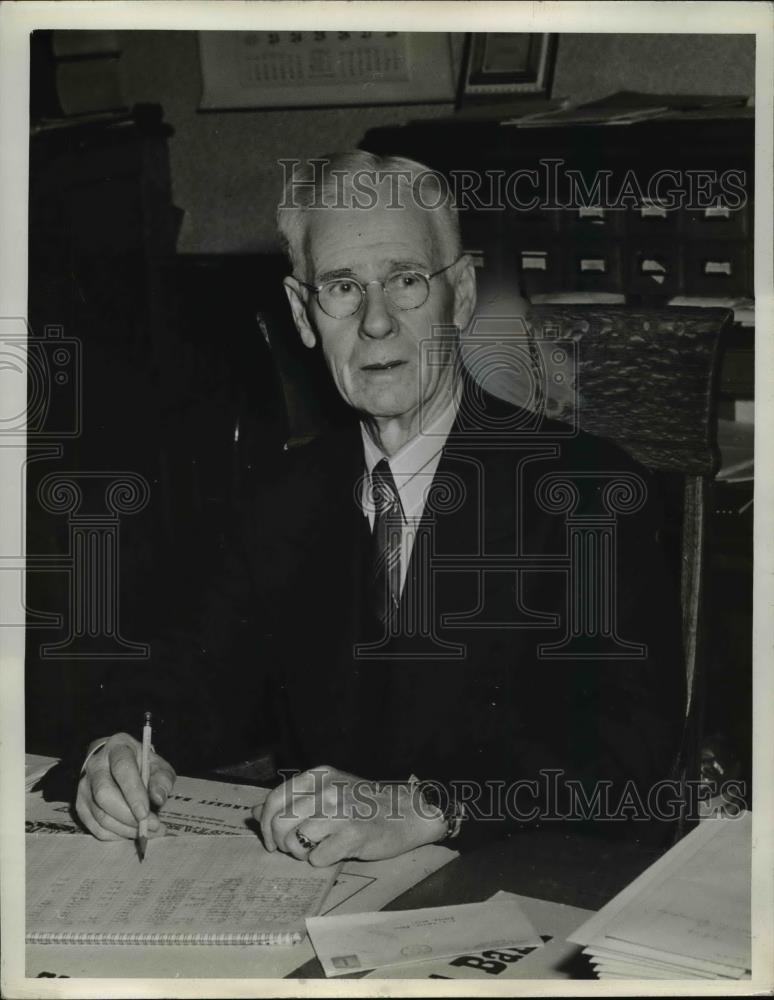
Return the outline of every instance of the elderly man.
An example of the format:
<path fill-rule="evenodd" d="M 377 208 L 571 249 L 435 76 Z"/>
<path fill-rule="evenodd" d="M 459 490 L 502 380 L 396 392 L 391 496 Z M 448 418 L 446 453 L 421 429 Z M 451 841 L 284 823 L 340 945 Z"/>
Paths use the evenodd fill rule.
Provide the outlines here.
<path fill-rule="evenodd" d="M 450 837 L 507 829 L 510 823 L 557 815 L 614 788 L 645 798 L 653 783 L 668 777 L 677 757 L 684 707 L 676 602 L 657 543 L 658 510 L 647 474 L 615 447 L 488 396 L 463 372 L 458 338 L 475 312 L 475 274 L 461 248 L 457 220 L 441 184 L 421 164 L 354 151 L 292 178 L 277 216 L 293 271 L 284 283 L 296 328 L 308 349 L 321 350 L 339 394 L 359 414 L 359 424 L 289 452 L 277 485 L 260 483 L 238 528 L 238 542 L 202 630 L 199 655 L 177 684 L 213 703 L 254 699 L 255 732 L 269 715 L 280 723 L 279 765 L 293 771 L 257 812 L 266 845 L 325 866 L 345 858 L 380 859 Z M 134 837 L 139 820 L 149 815 L 150 835 L 164 833 L 157 813 L 174 784 L 174 770 L 162 757 L 154 755 L 148 794 L 138 777 L 138 742 L 124 733 L 94 743 L 80 779 L 76 810 L 87 828 L 99 838 Z M 573 491 L 575 515 L 599 515 L 605 480 L 618 477 L 642 493 L 638 511 L 618 519 L 617 561 L 585 590 L 561 568 L 567 549 L 566 510 L 553 502 L 550 484 Z M 616 619 L 602 633 L 570 627 L 569 616 L 592 621 L 591 596 L 607 591 Z M 175 696 L 158 705 L 158 692 L 145 703 L 164 719 L 176 714 Z M 247 647 L 260 668 L 234 663 Z M 254 693 L 256 674 L 272 680 Z M 207 738 L 217 753 L 218 723 Z M 611 814 L 623 800 L 606 798 Z"/>

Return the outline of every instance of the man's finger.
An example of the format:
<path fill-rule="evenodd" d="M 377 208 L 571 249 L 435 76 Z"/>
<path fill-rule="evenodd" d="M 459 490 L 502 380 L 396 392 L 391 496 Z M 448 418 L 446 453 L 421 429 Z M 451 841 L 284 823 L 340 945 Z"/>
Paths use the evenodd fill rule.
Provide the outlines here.
<path fill-rule="evenodd" d="M 124 838 L 133 838 L 137 836 L 138 824 L 121 799 L 120 792 L 114 785 L 103 785 L 107 790 L 104 794 L 101 787 L 94 793 L 86 778 L 82 780 L 79 784 L 76 800 L 76 811 L 83 820 L 87 814 L 101 827 Z M 161 824 L 156 814 L 151 813 L 148 818 L 149 835 L 155 834 Z"/>
<path fill-rule="evenodd" d="M 283 832 L 278 831 L 276 817 L 274 823 L 274 834 L 277 844 L 284 850 L 296 857 L 306 859 L 309 852 L 327 836 L 340 830 L 344 819 L 333 820 L 316 818 L 311 814 L 299 822 L 291 821 L 293 825 Z M 308 847 L 310 842 L 313 847 Z M 307 847 L 303 846 L 306 841 Z"/>
<path fill-rule="evenodd" d="M 163 806 L 172 790 L 176 779 L 176 774 L 173 768 L 162 758 L 156 757 L 152 760 L 148 788 L 149 797 L 159 807 Z"/>
<path fill-rule="evenodd" d="M 109 753 L 110 772 L 119 788 L 137 822 L 149 816 L 149 802 L 148 795 L 138 768 L 136 753 L 133 747 L 121 744 L 110 748 Z"/>
<path fill-rule="evenodd" d="M 261 808 L 260 819 L 260 824 L 262 836 L 267 850 L 272 851 L 276 850 L 277 846 L 273 836 L 271 827 L 274 814 L 281 808 L 284 801 L 284 785 L 269 793 Z"/>
<path fill-rule="evenodd" d="M 306 860 L 312 850 L 316 847 L 316 842 L 311 849 L 304 839 L 299 839 L 300 827 L 296 827 L 284 838 L 283 845 L 283 850 L 299 860 Z M 300 838 L 304 838 L 303 832 Z"/>
<path fill-rule="evenodd" d="M 79 810 L 79 816 L 88 830 L 101 840 L 135 840 L 138 835 L 138 827 L 128 826 L 119 822 L 92 803 L 90 809 Z M 164 836 L 166 832 L 166 826 L 160 822 L 156 816 L 152 816 L 148 822 L 147 839 L 152 839 Z"/>
<path fill-rule="evenodd" d="M 100 807 L 91 796 L 88 789 L 83 789 L 79 786 L 76 802 L 76 812 L 80 819 L 89 830 L 101 839 L 135 839 L 138 835 L 138 825 L 133 820 L 128 824 L 120 821 Z M 151 813 L 148 818 L 148 839 L 166 835 L 166 828 L 155 813 Z"/>
<path fill-rule="evenodd" d="M 314 776 L 308 771 L 292 777 L 271 791 L 264 802 L 259 816 L 256 809 L 254 813 L 256 819 L 260 819 L 261 832 L 267 849 L 271 851 L 276 850 L 278 844 L 275 839 L 274 828 L 274 819 L 279 813 L 285 821 L 294 820 L 290 825 L 295 825 L 304 816 L 293 816 L 296 811 L 296 797 L 314 797 Z"/>
<path fill-rule="evenodd" d="M 100 826 L 91 814 L 85 801 L 76 807 L 78 815 L 84 825 L 91 834 L 101 841 L 113 841 L 123 839 L 117 834 L 111 832 Z"/>
<path fill-rule="evenodd" d="M 341 831 L 324 838 L 307 856 L 308 862 L 316 867 L 326 867 L 355 856 L 361 839 L 355 828 L 351 824 L 341 830 Z"/>
<path fill-rule="evenodd" d="M 303 794 L 292 798 L 291 802 L 275 813 L 271 821 L 271 829 L 273 840 L 280 849 L 292 852 L 290 845 L 297 845 L 296 834 L 295 832 L 299 825 L 308 821 L 315 813 L 316 802 L 313 796 Z"/>
<path fill-rule="evenodd" d="M 92 777 L 90 786 L 86 790 L 86 799 L 94 802 L 106 812 L 121 822 L 127 825 L 136 826 L 137 820 L 125 800 L 122 792 L 108 772 L 101 772 Z"/>
<path fill-rule="evenodd" d="M 128 825 L 116 819 L 94 802 L 89 805 L 90 812 L 92 817 L 101 828 L 115 834 L 120 837 L 128 839 L 135 839 L 138 834 L 138 829 L 137 825 Z"/>

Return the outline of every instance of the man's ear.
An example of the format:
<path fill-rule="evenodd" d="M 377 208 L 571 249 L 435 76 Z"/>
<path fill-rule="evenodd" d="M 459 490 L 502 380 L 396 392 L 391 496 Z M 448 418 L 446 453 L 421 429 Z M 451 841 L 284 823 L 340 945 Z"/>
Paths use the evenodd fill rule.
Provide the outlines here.
<path fill-rule="evenodd" d="M 461 331 L 465 330 L 473 315 L 476 303 L 476 282 L 475 269 L 469 255 L 464 255 L 457 265 L 455 272 L 454 297 L 454 323 Z"/>
<path fill-rule="evenodd" d="M 317 337 L 309 319 L 306 291 L 296 278 L 289 276 L 284 279 L 283 283 L 293 317 L 294 323 L 304 345 L 308 348 L 313 348 L 316 344 Z"/>

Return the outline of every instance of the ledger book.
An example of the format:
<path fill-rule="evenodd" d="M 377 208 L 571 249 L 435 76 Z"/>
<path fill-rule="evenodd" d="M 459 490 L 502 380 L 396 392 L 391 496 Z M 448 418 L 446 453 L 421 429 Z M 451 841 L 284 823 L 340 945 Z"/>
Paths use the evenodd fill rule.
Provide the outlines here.
<path fill-rule="evenodd" d="M 337 875 L 338 868 L 317 868 L 281 854 L 267 852 L 255 835 L 212 837 L 197 835 L 169 836 L 151 840 L 141 863 L 133 841 L 101 842 L 82 834 L 33 834 L 26 837 L 27 896 L 26 901 L 26 935 L 27 943 L 273 945 L 289 945 L 301 941 L 305 933 L 304 918 L 318 914 Z"/>

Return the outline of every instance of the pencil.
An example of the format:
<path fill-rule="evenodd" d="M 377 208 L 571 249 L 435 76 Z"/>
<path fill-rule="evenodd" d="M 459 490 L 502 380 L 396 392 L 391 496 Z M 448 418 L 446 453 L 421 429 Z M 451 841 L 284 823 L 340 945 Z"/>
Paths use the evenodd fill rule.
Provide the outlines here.
<path fill-rule="evenodd" d="M 149 781 L 149 776 L 151 741 L 151 712 L 145 712 L 145 718 L 142 732 L 141 777 L 147 791 Z M 139 821 L 137 847 L 140 860 L 144 860 L 147 846 L 147 831 L 148 821 L 147 817 Z"/>

